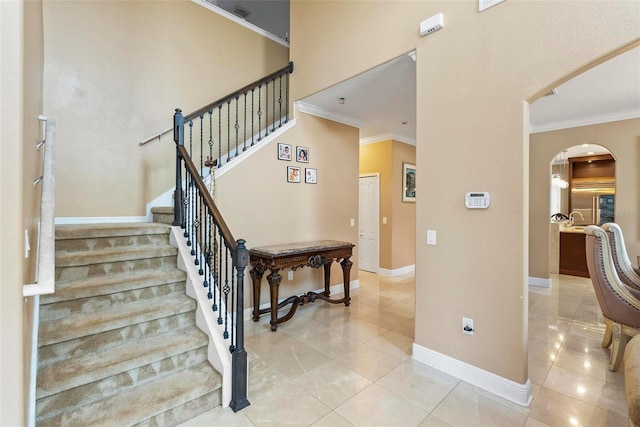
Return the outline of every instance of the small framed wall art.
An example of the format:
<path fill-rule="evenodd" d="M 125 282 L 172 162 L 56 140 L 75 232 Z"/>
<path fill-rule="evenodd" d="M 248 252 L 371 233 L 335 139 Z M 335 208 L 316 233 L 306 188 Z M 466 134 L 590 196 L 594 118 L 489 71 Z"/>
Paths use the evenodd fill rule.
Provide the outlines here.
<path fill-rule="evenodd" d="M 317 169 L 313 168 L 305 168 L 305 183 L 312 184 L 316 184 L 317 182 Z"/>
<path fill-rule="evenodd" d="M 291 145 L 287 144 L 278 143 L 278 159 L 281 160 L 291 161 L 292 159 L 292 149 Z"/>
<path fill-rule="evenodd" d="M 297 146 L 296 149 L 296 158 L 298 162 L 308 163 L 309 161 L 309 149 L 306 147 Z"/>
<path fill-rule="evenodd" d="M 415 197 L 416 191 L 415 187 L 416 181 L 416 165 L 404 162 L 403 163 L 403 175 L 402 202 L 415 202 Z"/>
<path fill-rule="evenodd" d="M 287 169 L 287 182 L 298 183 L 302 182 L 301 181 L 301 175 L 300 177 L 301 168 L 296 166 L 288 166 Z"/>

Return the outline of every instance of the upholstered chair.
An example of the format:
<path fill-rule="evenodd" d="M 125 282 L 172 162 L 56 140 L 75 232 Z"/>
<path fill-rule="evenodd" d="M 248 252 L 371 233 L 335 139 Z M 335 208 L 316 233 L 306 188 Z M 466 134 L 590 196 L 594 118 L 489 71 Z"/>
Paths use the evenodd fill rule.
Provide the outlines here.
<path fill-rule="evenodd" d="M 612 251 L 614 264 L 620 278 L 625 284 L 634 288 L 640 291 L 640 272 L 634 269 L 629 258 L 627 253 L 621 228 L 616 223 L 608 223 L 601 226 L 609 234 L 609 240 Z"/>
<path fill-rule="evenodd" d="M 625 285 L 619 277 L 614 265 L 608 234 L 601 228 L 597 226 L 587 226 L 584 231 L 586 235 L 586 252 L 587 264 L 593 287 L 601 310 L 605 320 L 606 330 L 602 343 L 603 347 L 611 347 L 609 370 L 613 371 L 617 370 L 623 357 L 626 345 L 630 338 L 640 333 L 640 293 Z"/>

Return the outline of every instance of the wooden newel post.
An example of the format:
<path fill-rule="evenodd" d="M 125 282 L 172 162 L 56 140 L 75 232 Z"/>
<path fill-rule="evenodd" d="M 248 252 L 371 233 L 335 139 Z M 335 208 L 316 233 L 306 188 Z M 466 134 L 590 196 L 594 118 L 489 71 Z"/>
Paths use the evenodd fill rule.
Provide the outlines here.
<path fill-rule="evenodd" d="M 181 155 L 179 151 L 179 147 L 184 145 L 184 118 L 181 109 L 177 108 L 174 115 L 174 130 L 173 128 L 174 141 L 176 145 L 176 184 L 174 192 L 174 220 L 171 225 L 184 227 L 183 208 L 182 202 L 183 200 L 182 187 L 182 178 Z"/>
<path fill-rule="evenodd" d="M 244 348 L 244 271 L 249 262 L 249 252 L 245 245 L 245 240 L 241 239 L 237 241 L 237 246 L 234 255 L 233 262 L 237 271 L 237 296 L 236 319 L 236 343 L 232 355 L 232 397 L 229 405 L 234 412 L 237 412 L 250 404 L 247 398 L 248 369 L 247 354 Z"/>

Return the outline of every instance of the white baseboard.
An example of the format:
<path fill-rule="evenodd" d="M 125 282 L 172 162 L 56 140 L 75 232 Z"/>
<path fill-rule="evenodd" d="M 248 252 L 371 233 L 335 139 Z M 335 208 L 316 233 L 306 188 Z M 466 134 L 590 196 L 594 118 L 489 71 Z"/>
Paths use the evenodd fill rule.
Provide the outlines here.
<path fill-rule="evenodd" d="M 119 216 L 115 217 L 55 217 L 55 225 L 82 224 L 101 224 L 124 223 L 142 223 L 151 221 L 145 216 Z"/>
<path fill-rule="evenodd" d="M 552 280 L 549 278 L 547 279 L 529 276 L 528 281 L 528 285 L 542 287 L 552 287 Z"/>
<path fill-rule="evenodd" d="M 344 290 L 343 284 L 342 283 L 330 286 L 330 293 L 335 294 L 342 293 Z M 248 307 L 250 308 L 245 308 L 244 313 L 244 319 L 247 320 L 252 318 L 253 307 Z M 350 290 L 353 290 L 359 288 L 359 279 L 355 279 L 350 281 Z M 267 302 L 260 305 L 259 308 L 260 309 L 270 308 L 270 302 Z M 324 291 L 324 288 L 320 289 L 317 289 L 313 292 L 319 293 Z M 277 302 L 280 302 L 284 300 L 289 297 L 284 297 L 286 298 L 282 298 Z"/>
<path fill-rule="evenodd" d="M 408 266 L 402 267 L 397 269 L 391 270 L 380 268 L 378 270 L 378 274 L 382 275 L 383 276 L 391 277 L 400 276 L 406 274 L 411 273 L 415 271 L 415 265 L 410 265 Z"/>
<path fill-rule="evenodd" d="M 419 362 L 432 367 L 513 402 L 526 407 L 532 403 L 531 385 L 530 379 L 524 384 L 520 384 L 499 376 L 495 374 L 446 355 L 437 352 L 414 343 L 413 346 L 413 359 Z"/>

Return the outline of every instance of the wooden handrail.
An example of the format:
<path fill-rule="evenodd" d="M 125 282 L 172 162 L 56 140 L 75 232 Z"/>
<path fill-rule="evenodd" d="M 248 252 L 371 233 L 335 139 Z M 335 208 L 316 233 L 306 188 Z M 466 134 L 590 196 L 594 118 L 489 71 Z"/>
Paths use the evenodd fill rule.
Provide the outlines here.
<path fill-rule="evenodd" d="M 182 158 L 189 173 L 194 177 L 194 181 L 196 186 L 202 195 L 203 199 L 205 203 L 212 213 L 215 222 L 218 226 L 228 248 L 232 251 L 236 250 L 237 243 L 213 200 L 213 199 L 200 175 L 198 170 L 191 159 L 187 149 L 183 146 L 177 146 L 178 153 Z"/>
<path fill-rule="evenodd" d="M 285 72 L 292 73 L 294 66 L 293 62 L 289 62 L 287 66 L 280 69 L 262 78 L 255 81 L 232 93 L 209 104 L 184 117 L 185 122 L 189 121 L 227 101 L 233 99 L 256 86 L 268 81 L 269 81 Z"/>

